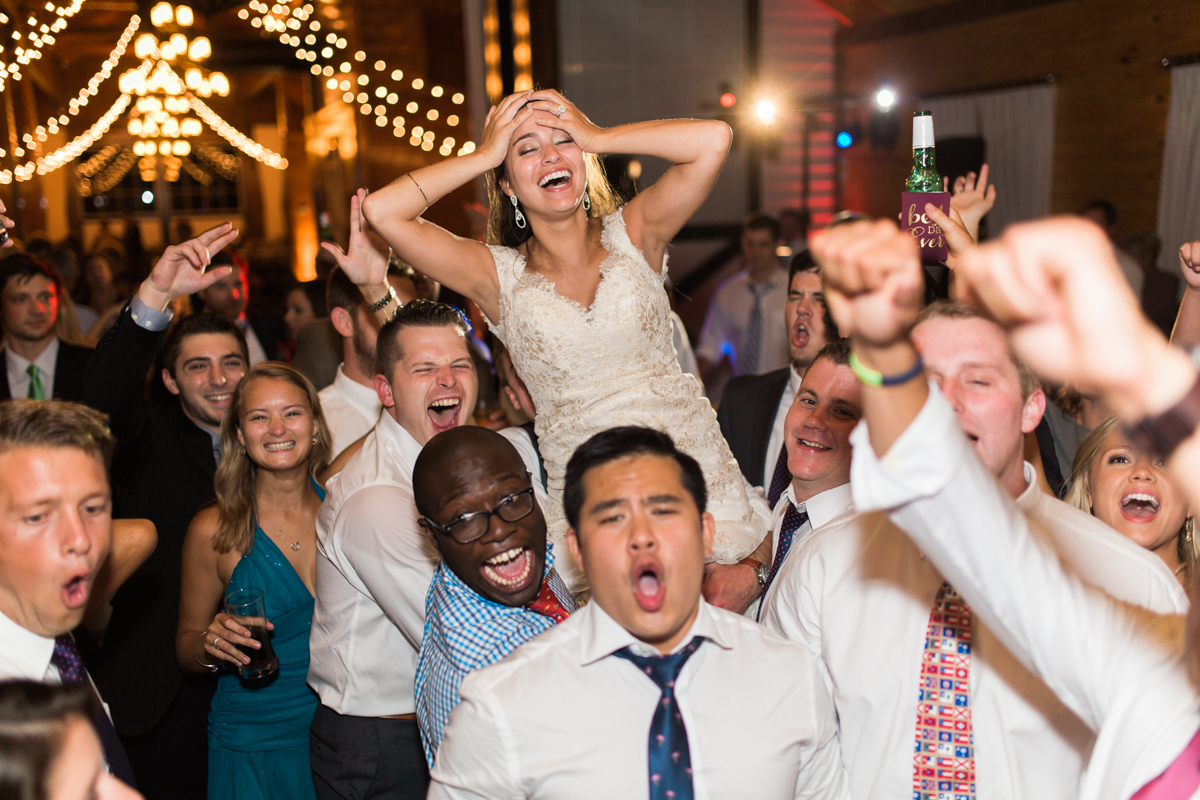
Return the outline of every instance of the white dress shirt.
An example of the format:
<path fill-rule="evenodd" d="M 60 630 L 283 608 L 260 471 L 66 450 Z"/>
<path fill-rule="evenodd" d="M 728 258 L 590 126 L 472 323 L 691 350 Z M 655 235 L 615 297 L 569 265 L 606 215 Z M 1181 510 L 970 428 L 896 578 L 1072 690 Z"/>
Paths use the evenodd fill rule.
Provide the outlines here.
<path fill-rule="evenodd" d="M 728 355 L 735 375 L 739 374 L 737 352 L 741 348 L 754 303 L 754 296 L 749 287 L 751 281 L 747 271 L 742 271 L 721 284 L 714 295 L 707 315 L 696 354 L 712 363 L 718 363 L 724 355 Z M 790 360 L 785 311 L 788 292 L 787 271 L 780 269 L 774 271 L 766 284 L 769 288 L 762 296 L 762 329 L 757 373 L 762 374 L 787 366 Z"/>
<path fill-rule="evenodd" d="M 15 399 L 26 398 L 29 392 L 30 378 L 27 369 L 32 362 L 37 367 L 42 383 L 46 399 L 53 398 L 55 370 L 60 341 L 56 335 L 37 358 L 31 362 L 11 350 L 6 344 L 4 348 L 10 397 Z"/>
<path fill-rule="evenodd" d="M 24 680 L 57 684 L 61 682 L 57 668 L 50 663 L 55 644 L 54 639 L 43 637 L 28 630 L 19 625 L 3 613 L 0 613 L 0 680 Z"/>
<path fill-rule="evenodd" d="M 244 315 L 235 322 L 242 332 L 247 345 L 247 349 L 251 367 L 270 359 L 253 328 Z"/>
<path fill-rule="evenodd" d="M 325 706 L 343 715 L 374 717 L 415 712 L 414 677 L 424 624 L 426 595 L 439 559 L 435 546 L 417 525 L 418 516 L 412 494 L 412 469 L 422 447 L 390 414 L 382 414 L 375 429 L 339 475 L 332 478 L 317 518 L 318 555 L 316 569 L 317 587 L 310 642 L 309 682 Z"/>
<path fill-rule="evenodd" d="M 763 476 L 764 488 L 769 490 L 780 452 L 784 446 L 786 439 L 785 422 L 787 414 L 797 395 L 802 379 L 796 370 L 794 366 L 789 366 L 789 382 L 782 395 L 776 412 L 764 459 L 764 469 Z"/>
<path fill-rule="evenodd" d="M 639 654 L 655 655 L 593 602 L 492 666 L 468 675 L 460 688 L 461 702 L 452 713 L 432 776 L 429 798 L 488 798 L 494 800 L 525 798 L 636 800 L 648 797 L 647 750 L 650 723 L 661 696 L 660 689 L 633 664 L 611 654 L 628 645 Z M 708 639 L 684 665 L 674 691 L 686 726 L 696 800 L 811 798 L 848 798 L 844 770 L 840 762 L 832 705 L 808 651 L 775 637 L 754 623 L 701 601 L 696 619 L 677 650 L 699 635 Z"/>
<path fill-rule="evenodd" d="M 374 428 L 379 419 L 383 406 L 374 387 L 360 384 L 344 375 L 344 364 L 339 364 L 334 381 L 318 393 L 322 410 L 332 438 L 331 461 L 349 446 Z"/>
<path fill-rule="evenodd" d="M 941 394 L 933 390 L 924 408 L 881 461 L 874 456 L 864 424 L 853 432 L 852 441 L 857 447 L 851 473 L 856 504 L 860 509 L 892 509 L 892 516 L 945 572 L 976 615 L 1009 644 L 1015 657 L 1036 671 L 1074 713 L 1098 733 L 1078 795 L 1082 800 L 1125 800 L 1162 771 L 1181 752 L 1200 726 L 1196 689 L 1189 683 L 1183 653 L 1184 617 L 1180 614 L 1154 614 L 1116 600 L 1089 586 L 1064 565 L 1020 508 L 995 484 L 960 431 L 951 409 Z"/>
<path fill-rule="evenodd" d="M 773 564 L 777 551 L 783 520 L 789 505 L 794 505 L 808 513 L 808 518 L 794 534 L 784 564 L 793 559 L 800 548 L 800 543 L 812 532 L 823 529 L 853 511 L 852 493 L 848 483 L 817 494 L 804 503 L 796 504 L 793 484 L 789 483 L 777 502 L 773 512 L 771 557 L 768 568 Z M 782 564 L 779 573 L 759 602 L 752 604 L 745 614 L 751 618 L 766 618 L 766 608 L 773 603 L 778 590 L 783 569 Z M 764 605 L 761 615 L 757 612 L 760 603 Z"/>
<path fill-rule="evenodd" d="M 837 709 L 843 755 L 855 800 L 880 800 L 912 795 L 918 681 L 931 609 L 944 578 L 911 539 L 882 512 L 854 514 L 808 538 L 775 578 L 779 591 L 762 615 L 765 625 L 817 651 Z M 1096 739 L 1094 731 L 1010 650 L 984 614 L 974 616 L 970 686 L 978 797 L 982 800 L 1072 800 L 1079 796 L 1081 776 Z M 1083 579 L 1126 602 L 1173 614 L 1187 606 L 1179 584 L 1161 562 L 1095 519 L 1037 491 L 1031 468 L 1026 464 L 1027 491 L 1016 501 L 1029 519 L 1038 540 Z M 960 527 L 990 527 L 988 496 L 1002 491 L 989 475 L 978 485 L 958 486 L 942 500 L 956 509 Z M 1073 652 L 1094 633 L 1089 626 L 1064 625 L 1059 602 L 1041 602 L 1040 613 L 1053 624 L 1056 649 Z M 861 425 L 850 439 L 856 449 L 851 483 L 855 507 L 862 513 L 859 461 L 872 448 Z M 889 466 L 924 488 L 920 466 L 888 462 Z M 925 441 L 919 449 L 925 463 L 947 461 L 946 452 Z M 1019 576 L 1010 586 L 1021 592 L 1031 592 L 1029 581 Z M 970 601 L 970 591 L 951 576 L 954 587 Z M 876 499 L 868 508 L 893 507 Z"/>
<path fill-rule="evenodd" d="M 532 479 L 536 499 L 544 515 L 548 504 L 548 496 L 541 480 L 541 467 L 538 453 L 527 430 L 518 425 L 500 430 L 499 434 L 509 441 L 519 453 Z M 581 568 L 574 560 L 565 542 L 559 543 L 551 542 L 556 570 L 573 597 L 586 596 L 587 588 L 586 577 Z"/>

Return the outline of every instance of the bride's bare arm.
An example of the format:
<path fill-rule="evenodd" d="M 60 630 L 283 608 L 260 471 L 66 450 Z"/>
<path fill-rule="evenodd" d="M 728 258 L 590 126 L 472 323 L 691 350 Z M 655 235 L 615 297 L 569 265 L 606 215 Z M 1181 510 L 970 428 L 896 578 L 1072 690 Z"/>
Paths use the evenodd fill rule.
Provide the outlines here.
<path fill-rule="evenodd" d="M 475 301 L 491 319 L 498 318 L 499 286 L 493 259 L 485 246 L 474 240 L 459 237 L 421 218 L 426 208 L 447 194 L 501 164 L 505 159 L 513 131 L 534 112 L 525 105 L 530 92 L 507 96 L 487 117 L 480 147 L 471 154 L 444 160 L 418 169 L 401 177 L 381 190 L 370 193 L 363 203 L 363 213 L 370 224 L 402 259 L 433 279 Z"/>
<path fill-rule="evenodd" d="M 586 151 L 598 154 L 633 154 L 654 156 L 672 162 L 673 166 L 653 185 L 642 192 L 625 207 L 624 218 L 631 241 L 645 252 L 651 264 L 660 263 L 663 250 L 709 196 L 727 156 L 733 133 L 726 123 L 715 120 L 678 119 L 643 122 L 600 129 L 555 90 L 542 90 L 531 95 L 530 107 L 556 115 L 556 119 L 537 119 L 538 124 L 563 130 Z M 559 115 L 560 106 L 567 109 Z"/>

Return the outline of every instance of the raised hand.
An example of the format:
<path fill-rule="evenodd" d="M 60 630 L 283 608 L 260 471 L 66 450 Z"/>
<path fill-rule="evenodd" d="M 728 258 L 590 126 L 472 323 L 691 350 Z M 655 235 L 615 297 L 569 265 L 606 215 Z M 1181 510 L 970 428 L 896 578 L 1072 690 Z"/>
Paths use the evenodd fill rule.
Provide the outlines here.
<path fill-rule="evenodd" d="M 1112 408 L 1129 420 L 1166 407 L 1155 408 L 1160 398 L 1171 395 L 1180 381 L 1191 381 L 1183 351 L 1171 352 L 1164 338 L 1142 315 L 1138 303 L 1115 261 L 1111 244 L 1099 228 L 1081 219 L 1063 218 L 1011 226 L 1000 240 L 975 249 L 964 256 L 957 272 L 970 297 L 1009 330 L 1015 352 L 1038 374 L 1057 383 L 1074 383 L 1086 391 L 1101 391 Z M 1176 393 L 1182 397 L 1186 384 Z"/>
<path fill-rule="evenodd" d="M 976 245 L 976 240 L 967 229 L 958 211 L 951 205 L 949 216 L 941 212 L 940 208 L 932 204 L 926 203 L 925 212 L 942 230 L 948 246 L 949 252 L 946 264 L 952 270 L 956 268 L 958 261 L 962 255 Z"/>
<path fill-rule="evenodd" d="M 1195 241 L 1181 246 L 1179 253 L 1181 271 L 1188 288 L 1195 291 L 1200 291 L 1200 241 Z"/>
<path fill-rule="evenodd" d="M 841 332 L 860 343 L 879 348 L 889 347 L 904 338 L 920 308 L 923 297 L 923 278 L 918 247 L 914 239 L 891 222 L 879 221 L 874 223 L 860 222 L 836 227 L 815 236 L 811 247 L 825 280 L 825 300 Z"/>
<path fill-rule="evenodd" d="M 989 166 L 985 163 L 978 174 L 971 172 L 956 179 L 951 200 L 951 208 L 958 211 L 961 216 L 964 227 L 975 241 L 978 241 L 979 226 L 982 219 L 994 205 L 996 197 L 995 185 L 988 185 Z"/>
<path fill-rule="evenodd" d="M 513 134 L 517 128 L 533 115 L 533 109 L 527 104 L 532 96 L 532 90 L 508 95 L 498 105 L 491 108 L 486 117 L 479 147 L 475 151 L 485 157 L 489 169 L 493 169 L 501 165 L 506 158 Z"/>
<path fill-rule="evenodd" d="M 150 274 L 140 286 L 138 294 L 142 301 L 152 308 L 163 311 L 174 298 L 201 291 L 232 272 L 231 266 L 222 266 L 209 271 L 205 270 L 211 260 L 211 254 L 218 252 L 237 238 L 240 233 L 227 222 L 180 244 L 169 246 L 155 264 Z"/>
<path fill-rule="evenodd" d="M 554 89 L 535 91 L 531 96 L 531 107 L 536 110 L 545 112 L 555 118 L 538 117 L 535 124 L 560 130 L 566 133 L 586 152 L 591 152 L 591 146 L 597 134 L 603 129 L 593 123 L 571 102 Z"/>
<path fill-rule="evenodd" d="M 357 287 L 383 286 L 386 294 L 386 278 L 390 250 L 382 240 L 369 236 L 370 226 L 362 212 L 362 205 L 367 193 L 361 187 L 351 199 L 350 224 L 350 234 L 347 251 L 343 251 L 340 246 L 332 242 L 322 242 L 321 246 L 334 257 L 338 265 Z"/>

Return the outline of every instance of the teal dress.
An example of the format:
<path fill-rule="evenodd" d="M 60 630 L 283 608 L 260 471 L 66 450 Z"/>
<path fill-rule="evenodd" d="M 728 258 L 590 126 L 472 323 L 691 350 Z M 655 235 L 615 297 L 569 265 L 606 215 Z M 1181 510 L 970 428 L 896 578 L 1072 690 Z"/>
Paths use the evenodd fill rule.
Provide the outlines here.
<path fill-rule="evenodd" d="M 231 671 L 222 675 L 210 709 L 208 724 L 209 757 L 208 800 L 316 800 L 309 757 L 309 731 L 319 699 L 306 682 L 309 663 L 309 639 L 315 599 L 285 556 L 261 528 L 256 528 L 253 548 L 235 567 L 225 594 L 244 588 L 263 589 L 267 617 L 275 626 L 270 639 L 280 665 L 275 676 L 247 682 Z M 326 494 L 313 483 L 322 501 Z"/>

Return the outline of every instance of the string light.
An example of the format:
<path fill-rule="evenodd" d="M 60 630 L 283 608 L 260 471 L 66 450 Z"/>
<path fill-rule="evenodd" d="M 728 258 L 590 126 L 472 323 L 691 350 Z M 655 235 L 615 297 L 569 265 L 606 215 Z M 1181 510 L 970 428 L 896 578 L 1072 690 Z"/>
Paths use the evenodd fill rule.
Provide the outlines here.
<path fill-rule="evenodd" d="M 129 95 L 122 94 L 97 122 L 70 142 L 47 156 L 19 165 L 12 170 L 0 170 L 0 184 L 10 184 L 14 179 L 19 182 L 28 181 L 34 174 L 44 175 L 54 171 L 78 157 L 108 131 L 112 124 L 127 108 L 131 99 Z"/>
<path fill-rule="evenodd" d="M 278 169 L 286 169 L 288 165 L 287 159 L 246 136 L 224 120 L 196 96 L 189 93 L 187 96 L 192 108 L 207 125 L 248 156 L 269 166 Z"/>
<path fill-rule="evenodd" d="M 321 46 L 319 57 L 328 61 L 346 49 L 347 41 L 333 32 L 323 33 L 320 20 L 316 19 L 313 5 L 309 2 L 298 5 L 280 2 L 270 5 L 262 0 L 250 0 L 247 7 L 239 10 L 238 16 L 267 33 L 281 33 L 280 41 L 298 49 L 295 54 L 300 60 L 314 61 L 318 58 L 317 46 Z M 376 116 L 376 124 L 381 126 L 385 124 L 378 121 L 382 115 L 363 98 L 361 93 L 356 95 L 343 86 L 343 100 L 349 104 L 358 103 L 360 114 Z M 384 85 L 378 85 L 374 96 L 395 107 L 401 102 L 399 91 L 409 91 L 407 86 L 399 85 L 396 92 Z M 431 98 L 440 99 L 446 94 L 444 87 L 437 85 L 427 86 L 423 78 L 413 78 L 410 83 L 412 91 L 428 91 Z M 358 85 L 365 87 L 372 80 L 366 68 L 367 54 L 360 50 L 348 57 L 364 66 L 357 79 Z M 388 64 L 380 58 L 371 64 L 378 80 L 383 81 L 388 74 Z M 334 66 L 313 63 L 310 70 L 313 75 L 333 76 L 335 70 Z M 450 114 L 444 117 L 444 123 L 452 129 L 461 122 L 458 114 Z M 409 114 L 419 113 L 420 103 L 411 100 L 403 106 Z M 449 97 L 452 105 L 463 105 L 466 97 L 459 91 Z M 342 60 L 336 69 L 342 73 L 349 73 L 354 67 L 349 60 Z M 394 69 L 390 71 L 390 79 L 398 84 L 405 77 L 402 70 Z M 442 113 L 436 109 L 429 108 L 424 110 L 429 121 L 437 120 Z M 303 39 L 286 31 L 302 29 L 310 31 Z M 327 89 L 335 90 L 337 84 L 326 82 Z M 413 145 L 428 151 L 422 141 Z"/>
<path fill-rule="evenodd" d="M 10 77 L 14 80 L 21 80 L 21 66 L 41 58 L 43 48 L 56 43 L 55 35 L 66 28 L 69 20 L 80 10 L 85 0 L 73 0 L 69 5 L 58 6 L 51 2 L 46 3 L 45 10 L 54 12 L 56 18 L 50 23 L 41 21 L 31 14 L 26 20 L 27 32 L 24 38 L 19 31 L 13 31 L 12 36 L 14 41 L 13 60 L 9 62 L 0 61 L 0 91 L 4 88 L 5 80 Z M 0 24 L 8 23 L 10 18 L 5 14 L 0 14 Z"/>

